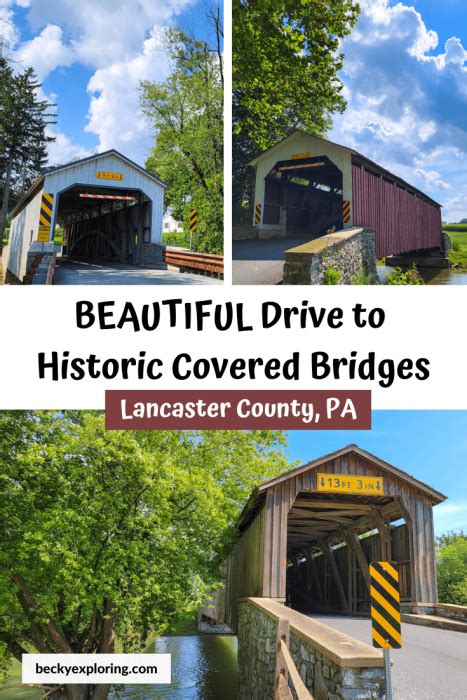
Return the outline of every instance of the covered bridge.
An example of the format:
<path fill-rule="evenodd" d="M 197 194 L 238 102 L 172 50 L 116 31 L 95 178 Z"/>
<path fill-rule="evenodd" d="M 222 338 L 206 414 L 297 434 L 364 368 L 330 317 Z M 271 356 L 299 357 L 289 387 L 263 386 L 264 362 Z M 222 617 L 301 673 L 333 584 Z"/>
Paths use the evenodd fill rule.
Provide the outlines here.
<path fill-rule="evenodd" d="M 155 259 L 162 250 L 162 225 L 165 183 L 116 150 L 109 151 L 49 169 L 38 178 L 12 212 L 9 244 L 10 248 L 7 269 L 22 281 L 28 266 L 28 257 L 33 253 L 52 248 L 56 225 L 63 227 L 63 253 L 69 257 L 85 260 L 109 260 L 139 264 Z"/>
<path fill-rule="evenodd" d="M 344 228 L 365 227 L 376 230 L 376 254 L 378 258 L 409 252 L 443 248 L 441 206 L 424 193 L 354 150 L 311 135 L 296 129 L 292 134 L 255 158 L 250 164 L 256 169 L 254 225 L 260 232 L 259 238 L 278 237 L 313 239 Z"/>
<path fill-rule="evenodd" d="M 238 539 L 225 565 L 225 588 L 218 593 L 212 609 L 205 609 L 202 614 L 237 629 L 239 600 L 248 597 L 274 599 L 302 612 L 360 614 L 369 612 L 369 562 L 388 559 L 397 565 L 401 584 L 401 599 L 409 611 L 420 603 L 433 604 L 437 602 L 433 506 L 445 500 L 444 495 L 415 478 L 354 444 L 301 466 L 256 488 L 238 520 Z"/>

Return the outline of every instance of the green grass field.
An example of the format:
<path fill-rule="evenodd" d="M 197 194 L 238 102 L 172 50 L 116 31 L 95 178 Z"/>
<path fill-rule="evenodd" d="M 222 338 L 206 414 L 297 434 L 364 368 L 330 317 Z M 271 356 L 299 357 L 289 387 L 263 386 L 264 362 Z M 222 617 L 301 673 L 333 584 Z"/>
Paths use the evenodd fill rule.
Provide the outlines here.
<path fill-rule="evenodd" d="M 447 233 L 451 240 L 451 244 L 450 259 L 452 263 L 460 265 L 463 270 L 467 269 L 467 224 L 450 224 L 446 225 L 443 225 L 443 231 Z"/>
<path fill-rule="evenodd" d="M 20 687 L 21 685 L 21 664 L 15 660 L 12 665 L 11 670 L 4 684 L 0 684 L 0 700 L 39 700 L 39 698 L 43 697 L 43 691 L 39 688 L 33 688 L 25 686 Z"/>

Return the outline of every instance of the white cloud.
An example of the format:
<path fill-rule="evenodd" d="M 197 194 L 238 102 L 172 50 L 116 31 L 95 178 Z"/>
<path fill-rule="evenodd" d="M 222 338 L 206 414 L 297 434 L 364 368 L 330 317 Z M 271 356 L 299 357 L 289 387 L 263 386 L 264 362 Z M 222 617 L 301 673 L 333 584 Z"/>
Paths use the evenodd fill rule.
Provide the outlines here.
<path fill-rule="evenodd" d="M 342 46 L 345 55 L 343 79 L 349 100 L 346 112 L 335 118 L 335 125 L 329 136 L 333 140 L 351 146 L 425 191 L 438 201 L 442 202 L 448 189 L 464 190 L 465 173 L 459 166 L 459 161 L 467 151 L 467 119 L 465 115 L 465 106 L 467 95 L 467 54 L 459 38 L 453 37 L 447 41 L 444 49 L 438 50 L 438 35 L 425 24 L 421 14 L 409 3 L 399 2 L 390 6 L 389 0 L 361 0 L 362 12 L 357 26 L 349 37 L 344 40 Z M 442 217 L 448 219 L 453 215 L 447 207 Z"/>
<path fill-rule="evenodd" d="M 63 40 L 63 31 L 58 25 L 47 25 L 42 32 L 31 40 L 22 44 L 15 55 L 15 60 L 19 61 L 24 67 L 33 66 L 39 80 L 43 80 L 51 71 L 60 66 L 70 66 L 74 61 L 75 57 L 72 49 L 64 45 Z"/>
<path fill-rule="evenodd" d="M 457 531 L 462 530 L 467 531 L 467 501 L 462 501 L 458 502 L 445 502 L 435 507 L 433 511 L 434 515 L 435 534 L 439 535 L 448 531 L 453 530 Z"/>
<path fill-rule="evenodd" d="M 52 166 L 66 163 L 76 158 L 82 158 L 91 155 L 91 151 L 77 144 L 74 144 L 68 136 L 61 132 L 51 128 L 48 133 L 56 139 L 54 142 L 49 145 L 48 154 L 49 155 L 48 162 L 49 166 Z"/>
<path fill-rule="evenodd" d="M 117 62 L 108 67 L 98 69 L 89 82 L 88 88 L 91 98 L 86 131 L 98 135 L 101 150 L 116 148 L 141 163 L 147 157 L 152 138 L 151 128 L 139 106 L 139 84 L 141 80 L 163 80 L 167 75 L 169 68 L 165 54 L 157 50 L 161 48 L 157 30 L 153 28 L 152 36 L 144 42 L 142 53 L 127 61 Z"/>
<path fill-rule="evenodd" d="M 167 0 L 163 2 L 151 0 L 98 0 L 79 0 L 31 0 L 28 18 L 34 30 L 39 31 L 47 23 L 57 24 L 64 28 L 79 60 L 94 68 L 103 67 L 131 59 L 140 51 L 149 29 L 155 25 L 164 25 L 194 0 Z"/>

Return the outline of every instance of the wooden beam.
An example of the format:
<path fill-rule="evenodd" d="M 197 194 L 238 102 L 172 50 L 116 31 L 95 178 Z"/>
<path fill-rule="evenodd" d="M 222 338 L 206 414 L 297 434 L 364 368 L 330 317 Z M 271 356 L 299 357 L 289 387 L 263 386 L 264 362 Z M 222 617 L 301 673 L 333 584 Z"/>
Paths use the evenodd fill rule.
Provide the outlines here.
<path fill-rule="evenodd" d="M 310 551 L 310 558 L 312 575 L 314 587 L 316 591 L 318 600 L 321 605 L 323 605 L 323 593 L 320 579 L 319 578 L 316 564 L 315 559 L 312 555 L 311 548 Z"/>
<path fill-rule="evenodd" d="M 348 545 L 355 555 L 359 564 L 360 569 L 364 578 L 368 591 L 370 590 L 370 579 L 369 566 L 360 541 L 355 532 L 349 529 L 343 529 L 342 532 L 344 538 Z"/>
<path fill-rule="evenodd" d="M 383 561 L 390 561 L 392 556 L 391 547 L 392 543 L 391 536 L 389 532 L 383 515 L 378 507 L 373 507 L 372 512 L 373 517 L 380 535 L 381 545 L 381 557 Z"/>
<path fill-rule="evenodd" d="M 344 588 L 333 552 L 333 551 L 328 541 L 321 539 L 320 542 L 320 546 L 329 564 L 337 587 L 342 609 L 346 612 L 349 612 L 349 608 L 347 599 Z"/>
<path fill-rule="evenodd" d="M 324 509 L 347 510 L 360 509 L 369 512 L 371 511 L 372 506 L 368 504 L 337 501 L 321 500 L 303 499 L 297 498 L 294 503 L 294 506 L 304 507 L 318 509 Z"/>

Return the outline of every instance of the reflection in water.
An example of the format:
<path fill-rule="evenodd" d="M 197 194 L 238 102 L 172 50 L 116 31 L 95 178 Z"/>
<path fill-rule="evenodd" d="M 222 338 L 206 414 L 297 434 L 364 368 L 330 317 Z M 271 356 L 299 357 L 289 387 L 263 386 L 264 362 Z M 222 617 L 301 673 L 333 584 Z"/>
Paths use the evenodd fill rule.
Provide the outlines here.
<path fill-rule="evenodd" d="M 119 688 L 110 695 L 111 700 L 149 700 L 163 698 L 171 700 L 237 700 L 237 640 L 235 636 L 213 635 L 181 636 L 161 637 L 155 641 L 153 651 L 157 653 L 170 653 L 172 657 L 172 683 L 168 686 L 128 685 Z"/>
<path fill-rule="evenodd" d="M 421 268 L 419 271 L 427 285 L 467 285 L 467 273 L 449 269 Z M 384 284 L 388 274 L 394 270 L 395 268 L 383 265 L 378 265 L 377 270 L 380 282 Z"/>

